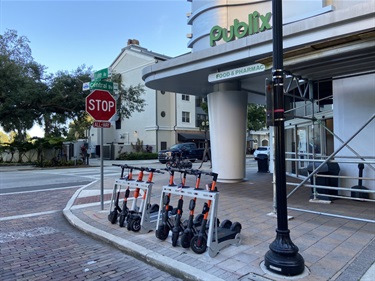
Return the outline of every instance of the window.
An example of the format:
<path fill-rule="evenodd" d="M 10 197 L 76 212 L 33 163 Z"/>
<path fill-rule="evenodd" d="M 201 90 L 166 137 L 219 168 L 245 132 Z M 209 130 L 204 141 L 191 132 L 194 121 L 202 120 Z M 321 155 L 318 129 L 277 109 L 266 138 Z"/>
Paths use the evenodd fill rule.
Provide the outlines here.
<path fill-rule="evenodd" d="M 115 126 L 116 130 L 122 129 L 121 128 L 121 118 L 118 118 L 115 123 Z"/>
<path fill-rule="evenodd" d="M 190 96 L 188 95 L 182 94 L 182 100 L 189 101 L 190 100 Z"/>
<path fill-rule="evenodd" d="M 167 142 L 163 141 L 161 141 L 161 150 L 163 150 L 167 149 Z"/>
<path fill-rule="evenodd" d="M 190 112 L 187 112 L 183 111 L 182 114 L 182 122 L 185 123 L 190 123 Z"/>

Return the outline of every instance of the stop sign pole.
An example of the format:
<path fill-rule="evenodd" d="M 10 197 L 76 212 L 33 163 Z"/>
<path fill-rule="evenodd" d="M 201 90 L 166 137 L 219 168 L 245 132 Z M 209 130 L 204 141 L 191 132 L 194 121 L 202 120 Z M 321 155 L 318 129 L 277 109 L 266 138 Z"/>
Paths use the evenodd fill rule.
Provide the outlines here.
<path fill-rule="evenodd" d="M 108 121 L 115 115 L 116 111 L 116 101 L 109 91 L 103 90 L 93 90 L 86 98 L 86 112 L 90 115 L 97 121 Z M 101 205 L 101 210 L 104 210 L 104 189 L 103 154 L 103 126 L 100 129 L 100 167 L 101 189 L 101 193 L 100 197 Z"/>

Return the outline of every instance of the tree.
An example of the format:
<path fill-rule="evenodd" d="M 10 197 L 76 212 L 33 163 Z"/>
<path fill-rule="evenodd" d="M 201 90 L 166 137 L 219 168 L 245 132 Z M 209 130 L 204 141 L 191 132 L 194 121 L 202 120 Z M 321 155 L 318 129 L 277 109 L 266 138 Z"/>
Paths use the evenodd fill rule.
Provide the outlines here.
<path fill-rule="evenodd" d="M 112 80 L 113 82 L 118 83 L 119 87 L 119 92 L 117 98 L 117 113 L 119 118 L 123 119 L 131 117 L 131 114 L 136 111 L 140 112 L 144 111 L 144 107 L 146 106 L 145 101 L 141 96 L 146 92 L 143 85 L 139 84 L 136 86 L 130 86 L 126 89 L 122 83 L 121 76 L 119 73 L 118 75 L 113 75 Z"/>
<path fill-rule="evenodd" d="M 10 137 L 6 134 L 4 132 L 0 131 L 0 144 L 5 143 L 9 143 L 10 139 Z"/>
<path fill-rule="evenodd" d="M 85 120 L 86 116 L 85 107 L 85 98 L 89 93 L 82 90 L 83 81 L 90 81 L 90 77 L 92 73 L 91 67 L 87 68 L 84 64 L 71 73 L 65 71 L 60 71 L 49 77 L 49 88 L 40 105 L 40 109 L 43 113 L 41 117 L 38 121 L 39 125 L 44 125 L 45 136 L 66 136 L 68 132 L 67 124 L 69 120 L 73 120 L 73 122 L 80 122 L 77 120 Z"/>
<path fill-rule="evenodd" d="M 17 32 L 13 30 L 7 30 L 4 35 L 0 35 L 0 124 L 3 128 L 5 132 L 15 131 L 16 135 L 16 139 L 23 142 L 26 138 L 26 131 L 31 128 L 40 114 L 34 106 L 38 104 L 38 100 L 34 97 L 46 89 L 46 85 L 42 82 L 44 70 L 43 66 L 35 62 L 31 54 L 31 50 L 28 44 L 29 40 L 23 36 L 18 36 Z"/>
<path fill-rule="evenodd" d="M 248 107 L 248 112 L 247 114 L 248 118 L 247 127 L 249 131 L 252 130 L 256 131 L 266 127 L 266 110 L 265 106 L 256 104 L 249 104 Z"/>
<path fill-rule="evenodd" d="M 92 124 L 94 120 L 93 119 L 90 115 L 86 114 L 84 117 L 77 120 L 75 120 L 69 124 L 69 129 L 68 136 L 67 134 L 68 139 L 82 139 L 87 138 L 87 132 L 91 127 Z"/>

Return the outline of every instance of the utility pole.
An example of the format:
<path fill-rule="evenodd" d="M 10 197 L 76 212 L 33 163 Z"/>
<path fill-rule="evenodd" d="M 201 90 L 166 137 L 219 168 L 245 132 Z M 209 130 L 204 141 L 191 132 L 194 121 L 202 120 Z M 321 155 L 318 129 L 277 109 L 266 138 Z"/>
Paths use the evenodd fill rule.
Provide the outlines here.
<path fill-rule="evenodd" d="M 283 43 L 282 20 L 282 0 L 272 0 L 273 39 L 273 66 L 272 75 L 273 99 L 274 103 L 272 105 L 274 130 L 275 134 L 275 167 L 274 167 L 276 183 L 276 200 L 277 220 L 276 239 L 269 245 L 270 250 L 265 255 L 265 266 L 268 270 L 280 275 L 293 276 L 303 273 L 304 269 L 304 258 L 298 253 L 299 249 L 291 240 L 288 226 L 287 205 L 286 182 L 285 153 L 285 132 L 284 123 L 285 119 L 284 108 L 283 69 Z"/>

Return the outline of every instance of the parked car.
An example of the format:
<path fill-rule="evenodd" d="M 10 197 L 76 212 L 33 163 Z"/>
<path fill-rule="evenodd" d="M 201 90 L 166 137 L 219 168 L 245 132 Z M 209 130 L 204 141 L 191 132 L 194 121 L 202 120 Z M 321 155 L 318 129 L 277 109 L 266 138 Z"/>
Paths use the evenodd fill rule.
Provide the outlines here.
<path fill-rule="evenodd" d="M 195 143 L 189 142 L 188 143 L 184 143 L 176 144 L 170 147 L 170 149 L 158 151 L 158 159 L 161 163 L 165 163 L 176 153 L 181 153 L 182 157 L 189 160 L 193 162 L 198 159 L 198 160 L 202 160 L 204 149 L 202 148 L 197 148 Z M 206 160 L 207 162 L 207 159 L 203 159 Z"/>
<path fill-rule="evenodd" d="M 255 160 L 259 159 L 258 158 L 259 153 L 260 154 L 264 154 L 268 156 L 269 158 L 270 156 L 270 147 L 268 146 L 261 146 L 259 147 L 255 150 L 253 155 Z"/>

